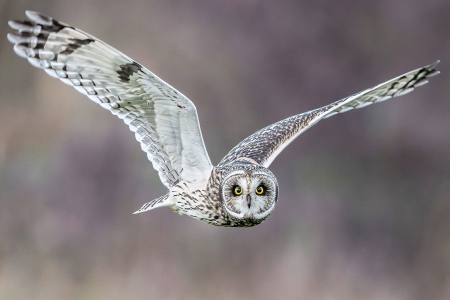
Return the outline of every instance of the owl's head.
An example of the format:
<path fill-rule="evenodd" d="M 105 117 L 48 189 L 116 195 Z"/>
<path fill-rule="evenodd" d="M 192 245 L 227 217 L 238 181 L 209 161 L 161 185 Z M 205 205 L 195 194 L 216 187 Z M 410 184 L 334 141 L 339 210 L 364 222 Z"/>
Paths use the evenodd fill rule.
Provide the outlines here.
<path fill-rule="evenodd" d="M 243 223 L 245 227 L 260 224 L 273 210 L 276 204 L 278 196 L 278 186 L 276 178 L 267 168 L 253 164 L 239 164 L 229 169 L 225 172 L 220 190 L 220 193 L 224 208 L 233 220 Z"/>

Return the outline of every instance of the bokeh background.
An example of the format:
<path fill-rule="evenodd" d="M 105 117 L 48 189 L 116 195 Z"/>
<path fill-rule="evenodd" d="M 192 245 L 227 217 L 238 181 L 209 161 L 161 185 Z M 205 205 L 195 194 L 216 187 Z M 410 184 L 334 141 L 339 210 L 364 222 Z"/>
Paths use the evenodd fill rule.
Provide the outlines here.
<path fill-rule="evenodd" d="M 178 1 L 116 0 L 0 0 L 0 299 L 446 299 L 450 298 L 450 1 L 446 0 L 315 1 L 271 0 Z M 195 101 L 208 151 L 215 165 L 237 143 L 260 128 L 294 114 L 314 109 L 439 59 L 441 74 L 409 95 L 324 120 L 297 139 L 270 166 L 280 185 L 280 200 L 275 212 L 262 224 L 250 229 L 217 228 L 161 208 L 141 215 L 132 215 L 142 204 L 167 192 L 137 142 L 122 122 L 68 86 L 52 78 L 15 55 L 6 38 L 8 19 L 23 19 L 25 9 L 37 10 L 95 35 L 140 62 Z"/>

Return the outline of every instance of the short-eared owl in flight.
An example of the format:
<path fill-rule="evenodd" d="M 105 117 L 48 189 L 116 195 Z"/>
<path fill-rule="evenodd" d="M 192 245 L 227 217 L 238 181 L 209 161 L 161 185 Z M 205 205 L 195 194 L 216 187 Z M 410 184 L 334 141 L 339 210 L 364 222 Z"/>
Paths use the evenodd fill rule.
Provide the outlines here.
<path fill-rule="evenodd" d="M 362 107 L 408 93 L 415 88 L 428 82 L 428 78 L 439 73 L 435 68 L 439 61 L 412 71 L 376 86 L 317 109 L 287 118 L 260 130 L 245 139 L 232 149 L 216 167 L 212 165 L 203 141 L 195 106 L 188 98 L 137 62 L 95 37 L 76 28 L 36 12 L 26 11 L 29 21 L 10 21 L 9 26 L 16 31 L 8 35 L 9 41 L 15 44 L 14 50 L 18 55 L 27 59 L 33 66 L 44 69 L 48 74 L 73 87 L 123 120 L 128 125 L 160 176 L 161 181 L 169 190 L 167 194 L 145 204 L 136 213 L 159 207 L 167 206 L 174 211 L 214 225 L 244 227 L 257 225 L 267 218 L 276 205 L 278 197 L 278 186 L 276 178 L 268 168 L 279 153 L 302 133 L 321 120 L 335 114 Z"/>

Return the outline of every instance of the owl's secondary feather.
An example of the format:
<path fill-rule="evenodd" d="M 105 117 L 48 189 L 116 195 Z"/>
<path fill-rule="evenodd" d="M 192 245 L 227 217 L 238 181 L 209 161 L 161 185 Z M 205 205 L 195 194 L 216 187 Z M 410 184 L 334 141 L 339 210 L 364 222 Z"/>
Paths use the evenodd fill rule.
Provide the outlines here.
<path fill-rule="evenodd" d="M 15 44 L 14 49 L 18 55 L 27 59 L 33 66 L 44 69 L 48 74 L 71 86 L 122 119 L 135 134 L 136 138 L 159 174 L 162 182 L 169 188 L 181 180 L 206 182 L 212 169 L 212 165 L 203 142 L 195 106 L 189 99 L 141 65 L 119 51 L 96 38 L 76 28 L 35 12 L 27 11 L 26 14 L 31 21 L 10 21 L 8 25 L 17 32 L 8 35 L 8 39 Z"/>
<path fill-rule="evenodd" d="M 321 120 L 336 114 L 363 107 L 411 92 L 414 88 L 427 83 L 429 78 L 440 73 L 434 69 L 439 61 L 427 66 L 414 70 L 371 88 L 342 99 L 323 107 L 287 118 L 262 129 L 253 134 L 245 139 L 231 150 L 222 160 L 218 166 L 226 165 L 241 160 L 248 160 L 259 164 L 265 167 L 269 166 L 279 153 L 302 133 Z"/>

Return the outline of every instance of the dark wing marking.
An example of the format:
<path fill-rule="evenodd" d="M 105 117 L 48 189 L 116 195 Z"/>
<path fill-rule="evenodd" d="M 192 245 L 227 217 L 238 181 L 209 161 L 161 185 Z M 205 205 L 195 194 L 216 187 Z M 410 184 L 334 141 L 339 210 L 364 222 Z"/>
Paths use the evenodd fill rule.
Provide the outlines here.
<path fill-rule="evenodd" d="M 34 66 L 43 69 L 50 75 L 73 87 L 123 120 L 135 134 L 136 138 L 159 174 L 162 181 L 169 189 L 180 180 L 201 182 L 209 178 L 212 166 L 203 142 L 195 106 L 189 99 L 141 65 L 119 51 L 96 38 L 76 28 L 35 12 L 27 11 L 26 14 L 31 21 L 10 21 L 9 26 L 17 32 L 8 35 L 8 39 L 15 45 L 14 50 L 18 55 L 27 59 Z"/>
<path fill-rule="evenodd" d="M 435 68 L 439 61 L 427 66 L 412 71 L 374 87 L 337 101 L 321 108 L 293 116 L 273 124 L 258 131 L 245 139 L 231 150 L 222 160 L 218 165 L 226 165 L 238 160 L 255 162 L 263 166 L 268 167 L 279 153 L 299 135 L 322 119 L 329 117 L 335 114 L 345 112 L 352 109 L 364 107 L 371 104 L 387 100 L 393 97 L 400 96 L 412 91 L 416 87 L 420 86 L 428 82 L 428 78 L 438 74 Z"/>

